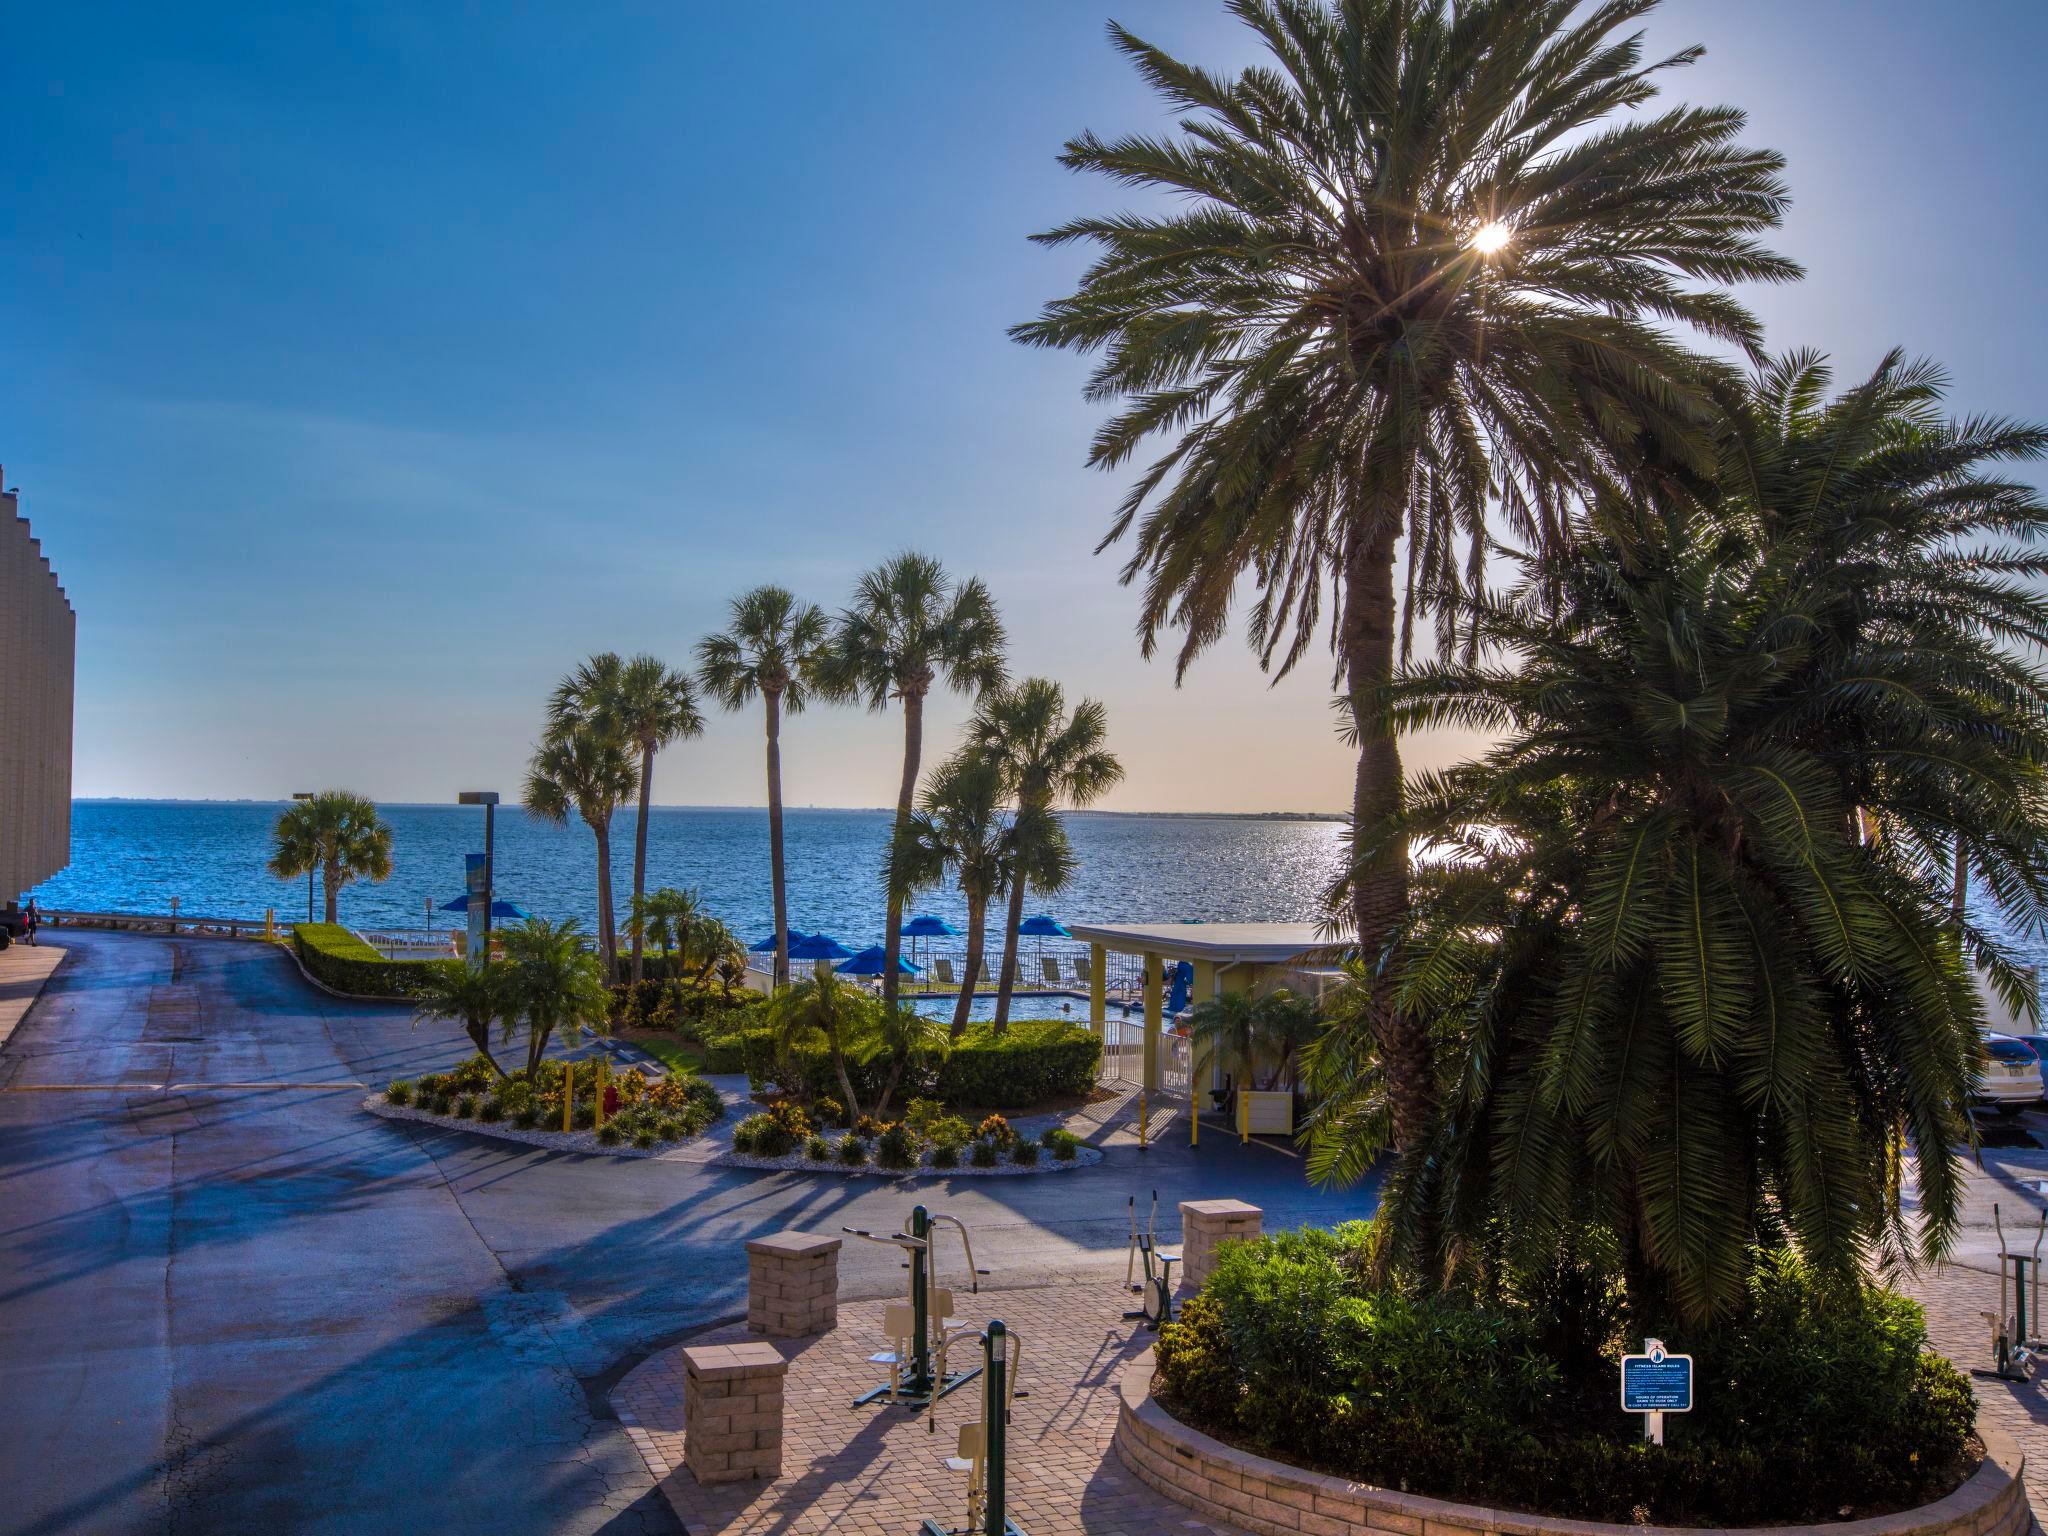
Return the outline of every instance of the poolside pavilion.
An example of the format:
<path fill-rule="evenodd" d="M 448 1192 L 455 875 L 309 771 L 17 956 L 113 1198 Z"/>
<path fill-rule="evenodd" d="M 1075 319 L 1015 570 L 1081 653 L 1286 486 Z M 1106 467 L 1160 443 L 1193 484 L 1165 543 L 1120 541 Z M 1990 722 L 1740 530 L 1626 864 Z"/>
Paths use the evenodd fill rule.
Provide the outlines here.
<path fill-rule="evenodd" d="M 1089 1025 L 1101 1036 L 1108 1015 L 1107 960 L 1112 953 L 1140 960 L 1143 1024 L 1142 1085 L 1155 1093 L 1165 1087 L 1162 1054 L 1166 973 L 1170 966 L 1189 961 L 1193 972 L 1191 1004 L 1229 992 L 1265 993 L 1283 985 L 1312 992 L 1336 969 L 1327 957 L 1331 942 L 1321 925 L 1313 923 L 1229 923 L 1176 922 L 1140 924 L 1068 924 L 1073 937 L 1090 945 Z"/>

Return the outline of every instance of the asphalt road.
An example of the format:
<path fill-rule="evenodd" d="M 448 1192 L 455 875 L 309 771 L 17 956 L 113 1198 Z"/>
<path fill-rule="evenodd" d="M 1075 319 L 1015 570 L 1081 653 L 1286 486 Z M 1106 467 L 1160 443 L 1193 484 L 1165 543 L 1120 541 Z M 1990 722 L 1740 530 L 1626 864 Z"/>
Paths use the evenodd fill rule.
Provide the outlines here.
<path fill-rule="evenodd" d="M 744 1238 L 776 1230 L 899 1226 L 916 1200 L 965 1219 L 996 1287 L 1085 1274 L 1122 1279 L 1128 1195 L 1159 1190 L 1163 1214 L 1181 1199 L 1235 1195 L 1263 1206 L 1269 1228 L 1366 1214 L 1371 1195 L 1313 1192 L 1293 1159 L 1212 1136 L 1202 1148 L 1112 1149 L 1101 1166 L 1042 1177 L 955 1180 L 756 1173 L 564 1154 L 370 1116 L 359 1105 L 369 1088 L 453 1063 L 466 1053 L 459 1032 L 414 1026 L 403 1009 L 337 1001 L 307 986 L 283 955 L 257 944 L 75 932 L 61 936 L 72 952 L 0 1057 L 0 1532 L 100 1532 L 651 1532 L 677 1529 L 628 1439 L 603 1406 L 607 1385 L 649 1350 L 744 1309 Z M 843 1253 L 842 1291 L 873 1296 L 901 1285 L 893 1254 L 856 1242 Z"/>

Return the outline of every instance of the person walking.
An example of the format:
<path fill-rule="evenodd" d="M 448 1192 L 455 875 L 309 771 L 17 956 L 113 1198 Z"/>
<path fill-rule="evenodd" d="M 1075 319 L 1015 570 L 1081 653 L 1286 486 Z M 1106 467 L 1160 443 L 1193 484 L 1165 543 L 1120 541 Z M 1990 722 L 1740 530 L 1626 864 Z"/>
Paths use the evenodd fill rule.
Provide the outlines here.
<path fill-rule="evenodd" d="M 35 899 L 31 897 L 24 912 L 25 931 L 29 946 L 37 945 L 37 932 L 40 921 L 40 913 Z"/>

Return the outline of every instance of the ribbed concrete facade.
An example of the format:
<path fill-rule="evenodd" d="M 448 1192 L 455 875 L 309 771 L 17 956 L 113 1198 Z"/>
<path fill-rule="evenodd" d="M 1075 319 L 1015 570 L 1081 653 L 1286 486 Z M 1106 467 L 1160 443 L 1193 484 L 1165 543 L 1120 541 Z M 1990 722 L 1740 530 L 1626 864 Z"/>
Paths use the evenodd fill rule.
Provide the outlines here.
<path fill-rule="evenodd" d="M 64 590 L 20 510 L 14 491 L 0 492 L 0 905 L 12 900 L 65 867 L 70 856 L 75 616 Z"/>

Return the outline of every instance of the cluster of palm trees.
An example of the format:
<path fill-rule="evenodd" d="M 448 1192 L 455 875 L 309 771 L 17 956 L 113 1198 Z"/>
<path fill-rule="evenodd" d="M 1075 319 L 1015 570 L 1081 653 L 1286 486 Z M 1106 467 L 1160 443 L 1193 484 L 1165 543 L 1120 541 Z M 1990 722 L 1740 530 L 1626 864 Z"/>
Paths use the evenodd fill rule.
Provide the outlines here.
<path fill-rule="evenodd" d="M 816 701 L 860 703 L 877 712 L 901 708 L 904 737 L 902 768 L 885 869 L 884 1007 L 896 1009 L 904 905 L 920 889 L 951 875 L 968 897 L 977 938 L 958 1021 L 964 1026 L 989 901 L 1007 895 L 1005 958 L 997 1005 L 999 1023 L 1006 1021 L 1025 891 L 1055 891 L 1068 879 L 1073 856 L 1055 812 L 1089 804 L 1117 782 L 1122 770 L 1105 748 L 1106 716 L 1099 702 L 1084 699 L 1069 711 L 1062 688 L 1042 678 L 1008 681 L 1005 634 L 993 597 L 978 578 L 956 579 L 928 555 L 906 551 L 861 576 L 850 604 L 835 617 L 778 586 L 762 585 L 732 599 L 726 628 L 698 642 L 694 675 L 647 656 L 594 655 L 562 680 L 550 699 L 544 733 L 530 764 L 522 801 L 530 813 L 560 824 L 573 813 L 590 828 L 597 843 L 598 947 L 609 974 L 618 969 L 618 940 L 612 906 L 610 823 L 617 810 L 638 796 L 629 923 L 631 980 L 642 980 L 648 944 L 693 953 L 707 973 L 728 959 L 736 942 L 722 924 L 711 930 L 686 892 L 646 890 L 647 832 L 654 760 L 658 751 L 703 732 L 700 696 L 731 712 L 760 704 L 764 724 L 776 986 L 789 981 L 789 939 L 781 777 L 781 720 Z M 925 701 L 940 686 L 977 701 L 967 740 L 920 797 Z"/>
<path fill-rule="evenodd" d="M 1637 25 L 1657 0 L 1230 0 L 1270 57 L 1235 76 L 1191 66 L 1118 27 L 1111 35 L 1178 120 L 1174 133 L 1070 141 L 1064 163 L 1165 197 L 1061 225 L 1038 238 L 1095 250 L 1077 287 L 1013 333 L 1026 343 L 1098 354 L 1089 398 L 1123 402 L 1094 439 L 1092 462 L 1116 470 L 1159 438 L 1104 541 L 1133 540 L 1123 579 L 1143 584 L 1142 645 L 1177 630 L 1180 672 L 1221 635 L 1246 588 L 1252 648 L 1279 675 L 1307 656 L 1325 622 L 1356 764 L 1350 863 L 1332 906 L 1355 978 L 1317 1052 L 1319 1171 L 1356 1175 L 1388 1146 L 1400 1154 L 1388 1207 L 1417 1272 L 1442 1275 L 1509 1236 L 1540 1248 L 1580 1221 L 1620 1233 L 1637 1281 L 1695 1317 L 1732 1304 L 1752 1243 L 1791 1239 L 1838 1270 L 1886 1245 L 1938 1255 L 1955 1225 L 1954 1168 L 1981 1027 L 1968 961 L 2017 996 L 2012 953 L 1969 917 L 1962 886 L 1974 872 L 2021 930 L 2048 933 L 2045 677 L 2023 653 L 2048 639 L 2038 495 L 1981 467 L 2048 447 L 2037 429 L 1941 419 L 1931 376 L 1895 360 L 1837 401 L 1816 358 L 1770 359 L 1733 283 L 1791 281 L 1800 269 L 1760 244 L 1788 203 L 1779 155 L 1744 145 L 1736 109 L 1652 106 L 1661 74 L 1700 52 L 1646 58 Z M 1458 772 L 1404 782 L 1398 733 L 1446 720 L 1505 734 L 1504 745 Z M 1684 330 L 1748 354 L 1754 377 L 1687 347 Z M 1418 875 L 1409 850 L 1426 837 L 1459 855 L 1448 871 Z M 1899 1198 L 1908 1152 L 1921 1169 L 1917 1236 Z M 1486 591 L 1503 564 L 1521 572 L 1510 593 Z"/>
<path fill-rule="evenodd" d="M 745 978 L 748 952 L 743 941 L 723 920 L 705 910 L 697 891 L 664 886 L 633 898 L 626 924 L 627 935 L 634 942 L 636 961 L 645 953 L 661 952 L 669 980 L 702 986 L 715 975 L 727 994 Z"/>

